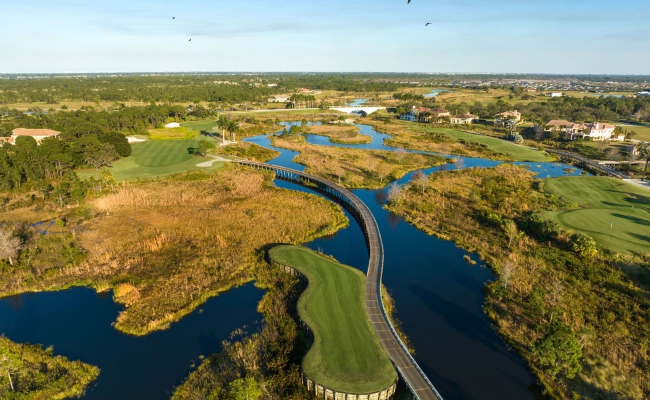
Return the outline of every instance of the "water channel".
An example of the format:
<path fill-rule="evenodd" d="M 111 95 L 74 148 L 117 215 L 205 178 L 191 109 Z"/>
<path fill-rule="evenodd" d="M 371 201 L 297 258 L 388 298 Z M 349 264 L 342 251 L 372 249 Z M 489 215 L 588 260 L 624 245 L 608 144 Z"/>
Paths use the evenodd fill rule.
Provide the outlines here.
<path fill-rule="evenodd" d="M 384 241 L 386 261 L 383 282 L 394 297 L 403 328 L 417 351 L 416 359 L 445 399 L 530 399 L 534 397 L 529 389 L 534 379 L 519 355 L 509 350 L 493 330 L 482 310 L 484 283 L 495 278 L 487 268 L 469 264 L 461 258 L 468 253 L 448 242 L 426 235 L 383 208 L 386 193 L 382 190 L 354 190 L 355 194 L 367 204 L 377 219 Z M 0 299 L 0 333 L 17 342 L 39 343 L 54 348 L 54 354 L 96 365 L 101 369 L 99 378 L 89 386 L 85 399 L 166 399 L 200 361 L 199 356 L 208 356 L 221 350 L 221 343 L 235 329 L 248 326 L 247 332 L 255 331 L 261 318 L 255 309 L 263 293 L 250 283 L 208 300 L 204 305 L 166 330 L 139 337 L 124 335 L 112 326 L 123 306 L 115 304 L 110 293 L 97 294 L 91 289 L 75 288 L 64 291 L 29 294 Z M 334 256 L 340 261 L 365 271 L 368 262 L 364 239 L 358 226 L 348 213 L 351 225 L 332 236 L 312 241 L 308 246 Z M 314 144 L 372 149 L 396 150 L 382 143 L 386 135 L 375 132 L 370 126 L 360 125 L 361 133 L 373 137 L 372 143 L 357 145 L 338 145 L 321 136 L 307 135 L 307 141 Z M 519 163 L 544 177 L 580 174 L 579 169 L 558 163 Z M 281 154 L 270 163 L 300 170 L 305 168 L 293 162 L 296 152 L 276 148 Z M 448 168 L 493 166 L 499 163 L 491 160 L 466 158 Z M 245 140 L 267 147 L 272 147 L 266 134 Z M 279 187 L 309 192 L 309 190 L 287 182 L 275 181 Z M 428 168 L 424 173 L 433 173 L 441 168 Z M 410 174 L 399 180 L 402 184 L 410 179 Z"/>
<path fill-rule="evenodd" d="M 520 356 L 509 349 L 493 329 L 482 308 L 484 303 L 483 288 L 485 283 L 495 278 L 476 256 L 460 249 L 451 242 L 427 235 L 383 208 L 386 197 L 385 190 L 352 190 L 371 210 L 378 222 L 385 248 L 385 264 L 383 282 L 395 300 L 398 318 L 416 351 L 416 360 L 445 399 L 533 399 L 535 379 Z M 331 237 L 318 239 L 308 244 L 310 248 L 321 251 L 365 272 L 368 260 L 363 234 L 351 216 L 346 213 L 352 224 Z M 307 134 L 307 142 L 320 145 L 372 149 L 397 150 L 382 143 L 386 135 L 375 132 L 371 126 L 359 125 L 361 133 L 373 137 L 372 143 L 359 145 L 343 145 L 331 143 L 327 137 Z M 523 163 L 515 163 L 524 166 L 542 177 L 577 175 L 583 172 L 575 167 L 559 163 Z M 304 167 L 291 161 L 299 153 L 272 147 L 269 138 L 262 135 L 244 140 L 279 151 L 281 155 L 268 163 L 304 171 Z M 464 158 L 462 162 L 447 168 L 488 167 L 501 163 L 486 159 Z M 276 180 L 276 186 L 307 192 L 311 191 L 295 184 Z M 479 263 L 473 266 L 462 259 L 466 254 Z M 440 166 L 423 170 L 427 174 L 437 172 Z M 397 182 L 408 183 L 412 174 L 408 174 Z"/>
<path fill-rule="evenodd" d="M 46 347 L 53 346 L 55 355 L 63 355 L 72 360 L 79 360 L 100 367 L 99 378 L 90 384 L 83 399 L 169 399 L 174 388 L 182 383 L 193 369 L 201 363 L 200 356 L 207 357 L 221 350 L 221 341 L 229 339 L 230 333 L 247 325 L 247 332 L 255 332 L 262 317 L 256 310 L 263 292 L 250 283 L 210 299 L 202 306 L 164 331 L 152 333 L 143 337 L 134 337 L 120 333 L 112 325 L 123 307 L 114 302 L 111 293 L 98 294 L 93 290 L 86 288 L 75 288 L 63 291 L 20 295 L 0 300 L 0 333 L 18 343 L 40 343 Z"/>

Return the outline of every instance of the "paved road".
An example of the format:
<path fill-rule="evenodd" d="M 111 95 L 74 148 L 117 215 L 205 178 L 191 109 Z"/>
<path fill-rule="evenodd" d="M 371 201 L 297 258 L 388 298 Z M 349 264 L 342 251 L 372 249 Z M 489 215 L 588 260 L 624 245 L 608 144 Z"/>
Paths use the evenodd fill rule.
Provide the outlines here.
<path fill-rule="evenodd" d="M 366 205 L 355 195 L 350 191 L 334 183 L 319 177 L 292 169 L 271 165 L 244 161 L 238 163 L 256 168 L 274 170 L 280 179 L 290 180 L 312 189 L 315 187 L 305 185 L 306 181 L 317 186 L 320 190 L 325 191 L 336 198 L 356 219 L 365 235 L 369 254 L 369 261 L 365 291 L 365 301 L 367 313 L 375 331 L 382 345 L 394 364 L 401 376 L 419 400 L 443 400 L 440 395 L 405 347 L 396 332 L 385 311 L 380 292 L 384 260 L 384 252 L 382 240 L 376 220 Z"/>

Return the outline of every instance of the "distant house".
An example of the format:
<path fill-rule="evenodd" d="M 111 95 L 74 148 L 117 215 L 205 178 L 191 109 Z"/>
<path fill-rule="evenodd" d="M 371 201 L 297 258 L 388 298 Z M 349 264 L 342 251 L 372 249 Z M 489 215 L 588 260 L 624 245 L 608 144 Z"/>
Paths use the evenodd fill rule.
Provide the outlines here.
<path fill-rule="evenodd" d="M 563 95 L 563 93 L 561 92 L 552 92 L 548 93 L 548 96 L 551 97 L 562 97 Z"/>
<path fill-rule="evenodd" d="M 520 122 L 522 117 L 521 113 L 516 110 L 512 111 L 508 111 L 498 114 L 494 115 L 494 120 L 495 124 L 510 119 L 514 119 L 518 122 Z"/>
<path fill-rule="evenodd" d="M 524 90 L 529 93 L 536 92 L 537 92 L 537 89 L 535 88 L 529 87 Z"/>
<path fill-rule="evenodd" d="M 29 136 L 34 138 L 39 145 L 43 139 L 51 137 L 58 137 L 61 132 L 56 131 L 49 129 L 34 129 L 18 128 L 13 130 L 11 135 L 10 140 L 5 140 L 10 143 L 15 144 L 16 139 L 21 136 Z"/>
<path fill-rule="evenodd" d="M 567 131 L 567 127 L 572 125 L 575 123 L 565 120 L 549 120 L 545 125 L 545 131 L 549 132 L 553 131 L 560 132 L 565 132 Z"/>
<path fill-rule="evenodd" d="M 464 125 L 470 124 L 479 118 L 478 117 L 478 116 L 471 114 L 462 114 L 464 115 L 456 116 L 451 116 L 450 118 L 450 122 L 451 124 Z"/>
<path fill-rule="evenodd" d="M 443 108 L 434 108 L 432 109 L 423 107 L 419 109 L 419 121 L 427 123 L 440 123 L 448 120 L 451 115 L 449 111 Z"/>
<path fill-rule="evenodd" d="M 637 92 L 637 96 L 650 96 L 650 91 L 640 91 L 642 92 Z"/>
<path fill-rule="evenodd" d="M 274 102 L 285 103 L 289 101 L 290 97 L 291 96 L 285 95 L 277 95 L 279 96 L 272 97 L 268 99 L 268 102 Z"/>
<path fill-rule="evenodd" d="M 171 122 L 173 123 L 169 123 L 165 125 L 165 128 L 179 128 L 180 126 L 180 124 L 175 122 Z"/>
<path fill-rule="evenodd" d="M 624 135 L 620 134 L 618 135 L 614 134 L 615 126 L 610 124 L 596 122 L 591 123 L 573 124 L 567 127 L 565 134 L 565 137 L 570 140 L 574 140 L 580 138 L 590 138 L 597 141 L 607 140 L 620 141 L 624 140 Z"/>
<path fill-rule="evenodd" d="M 267 87 L 276 87 L 277 85 L 277 83 L 270 83 L 272 84 L 267 84 Z"/>

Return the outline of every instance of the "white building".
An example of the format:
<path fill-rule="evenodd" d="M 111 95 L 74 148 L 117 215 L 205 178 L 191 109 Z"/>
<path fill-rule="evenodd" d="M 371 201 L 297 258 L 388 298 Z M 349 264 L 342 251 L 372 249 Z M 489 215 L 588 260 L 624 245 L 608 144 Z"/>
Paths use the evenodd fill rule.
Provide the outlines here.
<path fill-rule="evenodd" d="M 592 123 L 576 124 L 572 124 L 566 127 L 565 137 L 570 140 L 574 140 L 578 138 L 590 138 L 596 141 L 610 140 L 615 141 L 624 141 L 624 134 L 614 134 L 615 126 L 609 124 L 597 122 Z"/>
<path fill-rule="evenodd" d="M 291 96 L 285 95 L 279 95 L 268 99 L 268 102 L 276 102 L 285 103 L 289 101 L 290 97 Z"/>
<path fill-rule="evenodd" d="M 179 128 L 180 126 L 180 124 L 175 122 L 171 122 L 173 123 L 169 123 L 165 125 L 165 128 Z"/>
<path fill-rule="evenodd" d="M 465 125 L 470 124 L 479 118 L 478 117 L 478 116 L 471 114 L 462 114 L 464 115 L 457 116 L 453 116 L 449 119 L 451 124 Z"/>
<path fill-rule="evenodd" d="M 549 96 L 552 97 L 562 97 L 563 95 L 563 93 L 561 92 L 553 92 L 549 93 Z"/>

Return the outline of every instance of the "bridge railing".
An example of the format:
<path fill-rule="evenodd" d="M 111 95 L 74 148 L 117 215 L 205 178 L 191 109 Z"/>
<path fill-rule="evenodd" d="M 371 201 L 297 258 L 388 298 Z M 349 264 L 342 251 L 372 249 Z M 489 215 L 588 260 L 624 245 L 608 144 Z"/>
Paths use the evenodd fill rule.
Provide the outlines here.
<path fill-rule="evenodd" d="M 366 241 L 370 259 L 368 263 L 372 263 L 373 254 L 372 241 L 370 237 L 372 231 L 376 237 L 378 257 L 377 272 L 377 285 L 376 290 L 378 294 L 378 300 L 383 318 L 390 330 L 392 335 L 396 340 L 404 353 L 426 383 L 429 388 L 439 400 L 444 400 L 423 371 L 411 354 L 399 335 L 386 311 L 381 290 L 381 283 L 383 279 L 384 253 L 383 241 L 380 232 L 378 224 L 373 214 L 363 202 L 349 190 L 339 186 L 324 179 L 302 172 L 292 170 L 288 168 L 252 162 L 240 161 L 241 164 L 255 167 L 268 169 L 278 171 L 289 173 L 285 178 L 290 176 L 303 177 L 327 186 L 336 191 L 338 195 L 345 198 L 339 198 L 340 201 L 345 201 L 347 205 L 355 209 L 358 214 L 355 218 L 361 226 Z M 396 364 L 395 366 L 400 374 L 413 393 L 415 397 L 419 399 L 418 395 L 410 385 L 404 373 Z M 334 197 L 338 197 L 335 193 L 331 193 Z M 300 183 L 300 178 L 295 181 Z M 367 268 L 370 270 L 371 265 Z"/>
<path fill-rule="evenodd" d="M 442 396 L 439 393 L 427 376 L 413 357 L 405 344 L 400 337 L 391 320 L 386 311 L 381 290 L 381 283 L 383 280 L 383 268 L 384 264 L 383 239 L 379 233 L 377 234 L 381 251 L 381 257 L 379 273 L 379 278 L 377 283 L 378 287 L 377 288 L 379 295 L 380 308 L 385 319 L 392 333 L 407 356 L 419 373 L 424 379 L 431 390 L 439 400 L 443 400 Z M 378 233 L 379 231 L 378 225 L 373 213 L 372 214 L 368 209 L 368 211 L 377 230 Z M 401 375 L 404 376 L 404 373 L 397 367 Z M 415 396 L 417 397 L 415 391 L 411 388 Z M 408 386 L 408 381 L 405 380 Z"/>

